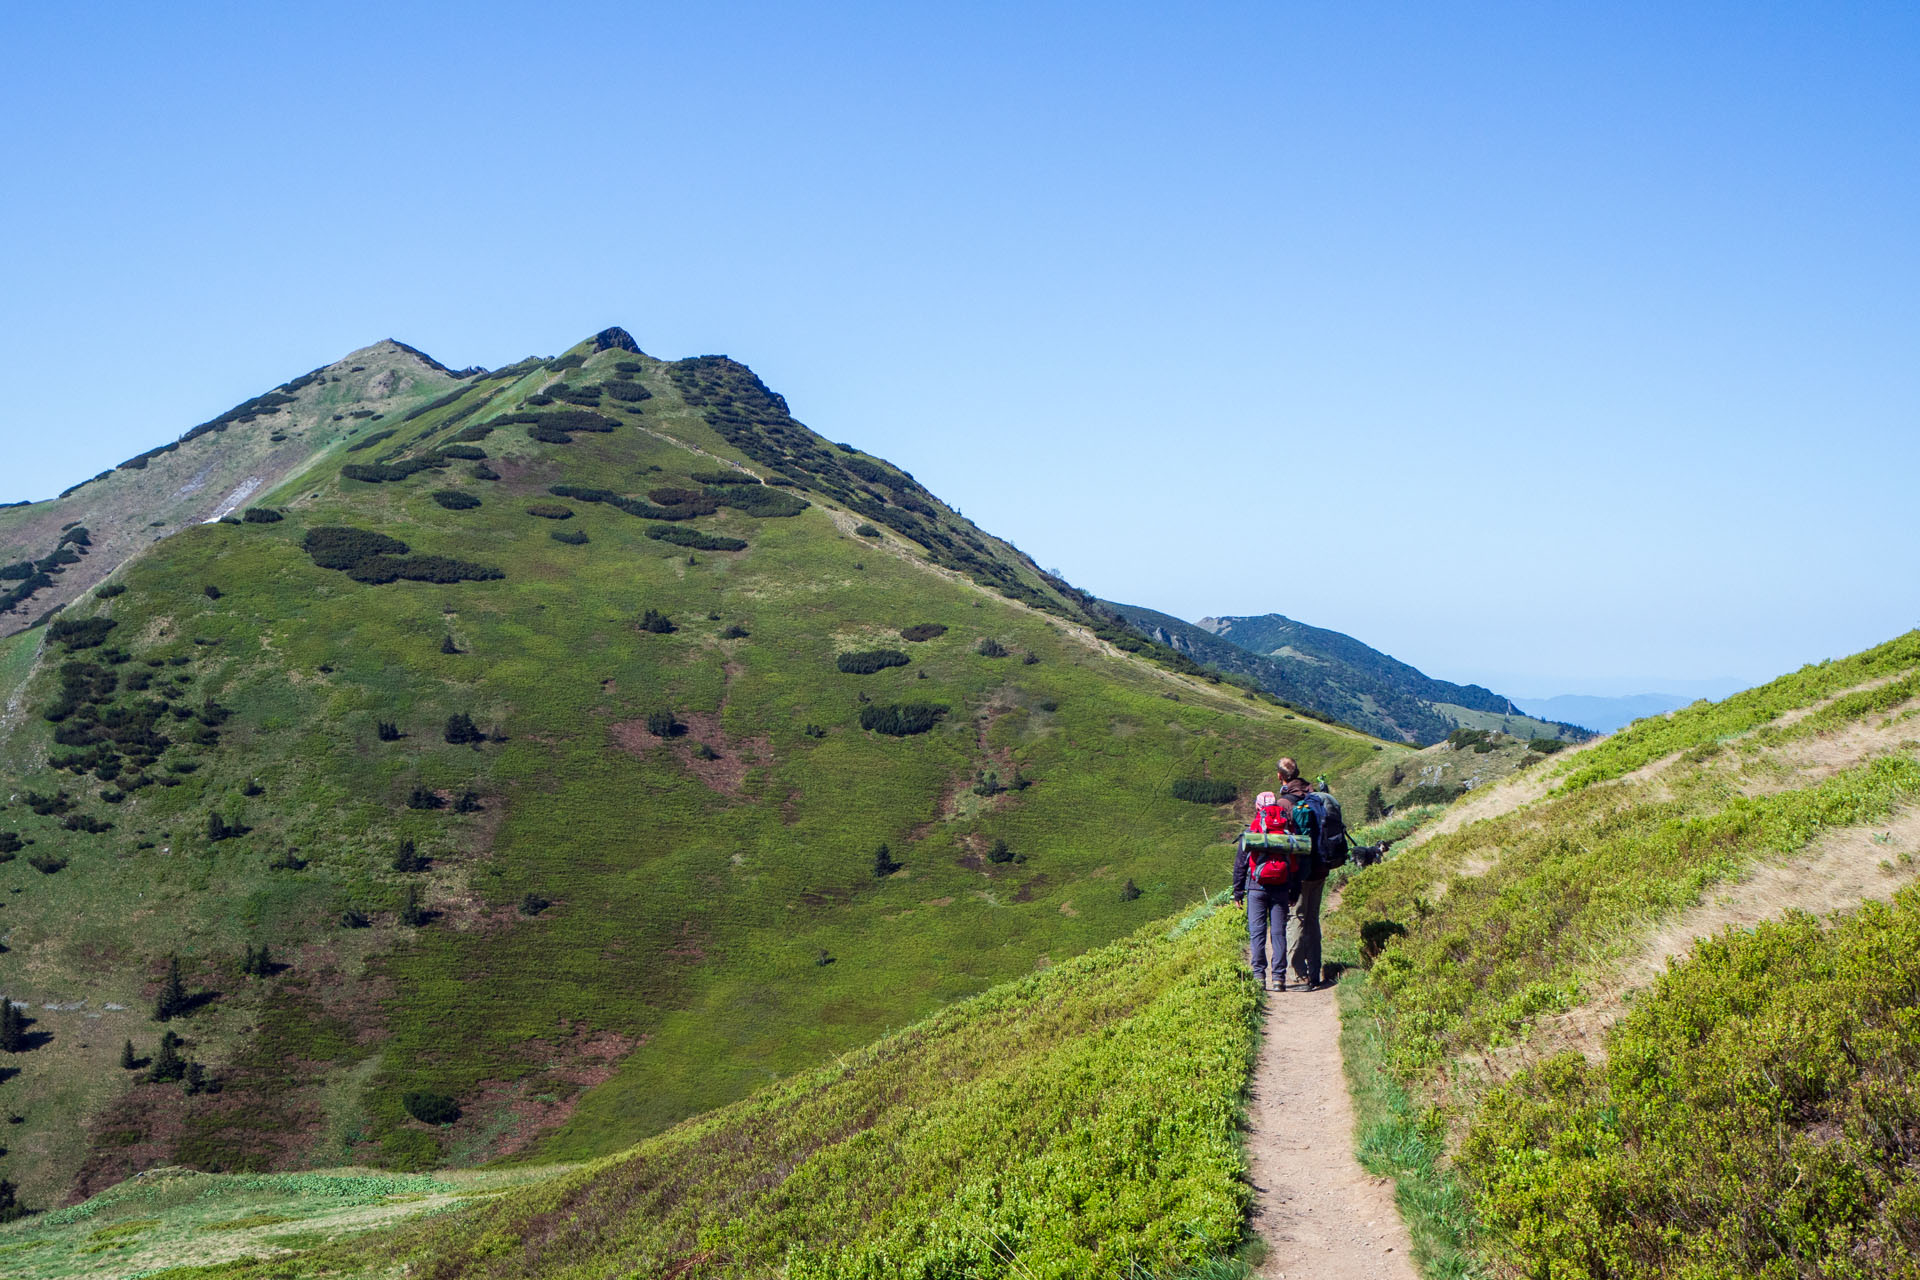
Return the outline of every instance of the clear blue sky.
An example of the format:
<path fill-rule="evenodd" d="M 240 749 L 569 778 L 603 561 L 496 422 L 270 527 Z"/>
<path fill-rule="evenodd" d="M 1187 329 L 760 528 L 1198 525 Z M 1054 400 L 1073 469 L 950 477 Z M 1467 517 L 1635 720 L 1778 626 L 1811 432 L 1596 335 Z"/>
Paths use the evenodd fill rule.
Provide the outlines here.
<path fill-rule="evenodd" d="M 1185 616 L 1276 611 L 1351 633 L 1441 676 L 1482 680 L 1514 695 L 1627 691 L 1719 677 L 1751 680 L 1882 640 L 1920 621 L 1920 9 L 1909 4 L 974 6 L 133 5 L 6 7 L 0 315 L 0 500 L 47 496 L 295 374 L 390 335 L 459 366 L 551 353 L 612 322 L 662 357 L 721 351 L 751 363 L 810 426 L 895 460 L 969 515 L 1092 591 Z"/>

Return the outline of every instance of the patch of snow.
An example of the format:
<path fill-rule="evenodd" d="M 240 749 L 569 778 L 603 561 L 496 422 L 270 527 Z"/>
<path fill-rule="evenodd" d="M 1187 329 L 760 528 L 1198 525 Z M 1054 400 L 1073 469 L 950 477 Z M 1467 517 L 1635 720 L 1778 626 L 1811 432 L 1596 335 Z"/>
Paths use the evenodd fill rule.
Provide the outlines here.
<path fill-rule="evenodd" d="M 259 476 L 250 476 L 219 505 L 202 523 L 213 523 L 228 515 L 261 485 L 262 481 Z"/>

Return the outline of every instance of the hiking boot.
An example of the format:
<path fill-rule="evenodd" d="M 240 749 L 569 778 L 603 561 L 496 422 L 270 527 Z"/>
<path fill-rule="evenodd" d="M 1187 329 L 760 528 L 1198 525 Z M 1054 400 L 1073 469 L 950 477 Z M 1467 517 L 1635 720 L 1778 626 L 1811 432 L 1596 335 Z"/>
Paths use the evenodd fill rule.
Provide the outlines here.
<path fill-rule="evenodd" d="M 1288 988 L 1287 980 L 1283 977 L 1275 977 L 1271 979 L 1267 989 L 1273 992 L 1286 992 Z"/>

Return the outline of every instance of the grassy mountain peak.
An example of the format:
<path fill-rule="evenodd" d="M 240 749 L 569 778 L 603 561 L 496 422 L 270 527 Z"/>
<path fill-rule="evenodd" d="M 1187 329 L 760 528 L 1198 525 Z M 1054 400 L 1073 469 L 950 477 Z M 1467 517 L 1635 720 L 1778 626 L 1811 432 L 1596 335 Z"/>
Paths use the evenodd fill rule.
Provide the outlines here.
<path fill-rule="evenodd" d="M 1400 749 L 1290 712 L 1137 640 L 1088 597 L 962 517 L 895 464 L 813 433 L 744 365 L 719 355 L 660 361 L 612 329 L 553 357 L 457 374 L 397 343 L 376 345 L 272 392 L 281 397 L 58 500 L 119 494 L 115 528 L 145 529 L 178 493 L 175 471 L 215 464 L 203 488 L 263 477 L 225 519 L 200 506 L 135 543 L 106 578 L 107 550 L 90 550 L 54 576 L 69 604 L 46 623 L 0 639 L 0 832 L 8 932 L 0 989 L 31 1007 L 33 1043 L 2 1088 L 22 1121 L 0 1166 L 39 1205 L 87 1193 L 159 1163 L 230 1172 L 366 1162 L 401 1169 L 604 1154 L 985 988 L 1108 942 L 1223 885 L 1234 806 L 1176 796 L 1258 783 L 1283 751 L 1337 776 Z M 54 503 L 6 513 L 54 529 L 80 512 Z"/>

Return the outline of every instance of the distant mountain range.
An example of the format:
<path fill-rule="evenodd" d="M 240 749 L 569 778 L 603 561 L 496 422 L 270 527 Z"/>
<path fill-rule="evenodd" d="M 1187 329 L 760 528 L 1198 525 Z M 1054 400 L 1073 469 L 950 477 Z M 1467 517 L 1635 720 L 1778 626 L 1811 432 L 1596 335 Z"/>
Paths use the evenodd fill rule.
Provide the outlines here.
<path fill-rule="evenodd" d="M 1105 602 L 1141 634 L 1222 672 L 1248 677 L 1275 695 L 1383 737 L 1427 745 L 1440 741 L 1457 728 L 1493 729 L 1519 737 L 1552 737 L 1575 742 L 1591 736 L 1582 726 L 1536 716 L 1506 697 L 1478 685 L 1460 685 L 1436 679 L 1343 633 L 1311 626 L 1280 615 L 1204 618 L 1195 624 L 1140 606 Z"/>
<path fill-rule="evenodd" d="M 1690 704 L 1695 699 L 1676 694 L 1648 693 L 1616 697 L 1577 695 L 1562 695 L 1546 698 L 1514 698 L 1514 705 L 1531 715 L 1576 724 L 1599 733 L 1610 733 L 1640 718 L 1663 714 Z"/>

